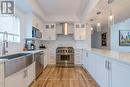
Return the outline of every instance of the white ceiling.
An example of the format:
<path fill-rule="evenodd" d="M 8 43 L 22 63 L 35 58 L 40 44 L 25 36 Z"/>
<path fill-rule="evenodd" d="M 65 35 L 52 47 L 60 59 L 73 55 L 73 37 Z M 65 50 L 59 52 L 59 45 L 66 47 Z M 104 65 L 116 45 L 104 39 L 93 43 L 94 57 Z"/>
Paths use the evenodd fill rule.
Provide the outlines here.
<path fill-rule="evenodd" d="M 17 0 L 16 5 L 21 8 L 23 9 L 21 10 L 26 10 L 26 12 L 29 7 L 27 6 L 30 6 L 32 12 L 39 16 L 39 17 L 45 21 L 50 22 L 61 22 L 76 21 L 80 22 L 78 21 L 83 21 L 85 20 L 87 15 L 89 14 L 87 13 L 90 13 L 92 9 L 96 4 L 99 0 Z M 22 2 L 26 2 L 28 4 L 23 4 Z"/>
<path fill-rule="evenodd" d="M 95 25 L 99 22 L 100 22 L 104 25 L 105 24 L 107 24 L 108 20 L 109 12 L 108 7 L 107 0 L 100 0 L 100 1 L 95 8 L 95 10 L 94 8 L 90 16 L 89 15 L 89 19 L 87 20 L 91 25 Z M 119 22 L 128 18 L 130 18 L 130 0 L 114 0 L 114 1 L 111 5 L 113 16 L 114 14 L 114 19 L 115 23 Z M 101 15 L 99 15 L 95 14 L 99 11 L 101 11 Z M 93 23 L 92 21 L 91 23 L 90 19 L 94 19 Z"/>
<path fill-rule="evenodd" d="M 80 16 L 83 14 L 85 8 L 87 7 L 88 3 L 89 0 L 38 0 L 38 4 L 42 9 L 42 10 L 47 18 L 49 19 L 47 20 L 53 21 L 51 20 L 61 19 L 58 21 L 62 20 L 60 21 L 68 21 L 69 18 L 70 19 L 77 21 L 76 20 L 78 21 Z M 65 20 L 66 18 L 67 20 Z"/>

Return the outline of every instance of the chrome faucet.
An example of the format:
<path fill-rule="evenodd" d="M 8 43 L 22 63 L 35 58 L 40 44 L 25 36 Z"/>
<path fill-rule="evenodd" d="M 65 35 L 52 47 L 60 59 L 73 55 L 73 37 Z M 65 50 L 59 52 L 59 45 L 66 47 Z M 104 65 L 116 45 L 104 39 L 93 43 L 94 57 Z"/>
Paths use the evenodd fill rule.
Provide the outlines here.
<path fill-rule="evenodd" d="M 3 35 L 2 48 L 2 55 L 7 55 L 5 54 L 9 52 L 5 49 L 8 48 L 8 40 L 7 42 L 8 38 L 8 33 L 5 31 L 3 34 Z"/>

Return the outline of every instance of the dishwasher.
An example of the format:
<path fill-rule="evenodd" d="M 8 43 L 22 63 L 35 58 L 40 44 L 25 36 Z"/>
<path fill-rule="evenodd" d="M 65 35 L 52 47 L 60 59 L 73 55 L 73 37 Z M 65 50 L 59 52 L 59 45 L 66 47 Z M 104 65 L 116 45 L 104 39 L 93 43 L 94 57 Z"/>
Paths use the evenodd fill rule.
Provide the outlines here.
<path fill-rule="evenodd" d="M 45 52 L 41 51 L 34 54 L 34 60 L 36 64 L 35 63 L 36 74 L 36 78 L 42 73 L 44 65 L 43 62 L 44 64 L 44 53 Z"/>

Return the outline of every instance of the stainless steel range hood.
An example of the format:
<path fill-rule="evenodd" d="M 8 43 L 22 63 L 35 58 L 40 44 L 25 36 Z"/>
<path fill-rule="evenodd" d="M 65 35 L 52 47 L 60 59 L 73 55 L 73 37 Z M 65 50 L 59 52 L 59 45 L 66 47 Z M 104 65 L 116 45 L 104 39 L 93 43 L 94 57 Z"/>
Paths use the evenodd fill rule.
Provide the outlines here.
<path fill-rule="evenodd" d="M 63 33 L 64 35 L 68 35 L 68 23 L 63 23 Z"/>

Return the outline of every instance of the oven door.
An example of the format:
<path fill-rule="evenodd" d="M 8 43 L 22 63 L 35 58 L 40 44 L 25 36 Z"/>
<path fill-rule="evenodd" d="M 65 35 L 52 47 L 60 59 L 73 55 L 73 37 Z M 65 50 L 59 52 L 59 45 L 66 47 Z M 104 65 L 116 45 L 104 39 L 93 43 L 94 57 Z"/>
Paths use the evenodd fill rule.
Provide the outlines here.
<path fill-rule="evenodd" d="M 56 63 L 59 64 L 74 64 L 74 56 L 69 54 L 67 55 L 68 54 L 64 55 L 66 54 L 60 54 L 62 55 L 57 55 L 57 58 Z"/>

